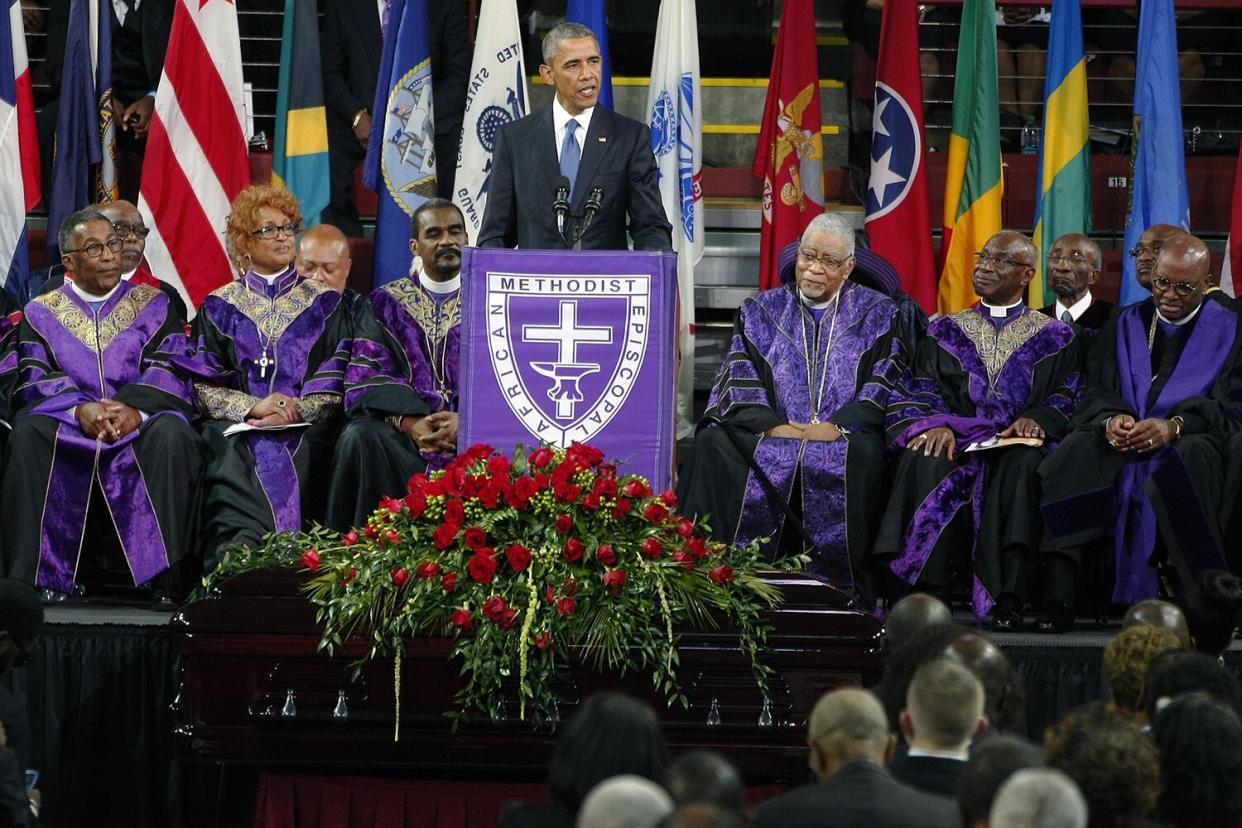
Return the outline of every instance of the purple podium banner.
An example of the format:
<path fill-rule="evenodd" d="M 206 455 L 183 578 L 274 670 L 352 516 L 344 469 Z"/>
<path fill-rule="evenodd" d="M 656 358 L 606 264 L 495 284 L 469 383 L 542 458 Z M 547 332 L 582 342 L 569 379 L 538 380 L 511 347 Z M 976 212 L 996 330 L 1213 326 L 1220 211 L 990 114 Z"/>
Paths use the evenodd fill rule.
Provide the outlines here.
<path fill-rule="evenodd" d="M 613 251 L 549 251 L 467 248 L 462 253 L 463 295 L 459 446 L 483 442 L 509 452 L 517 444 L 567 446 L 574 441 L 596 445 L 625 472 L 643 474 L 658 492 L 670 486 L 675 438 L 675 380 L 677 305 L 676 256 L 672 253 Z"/>

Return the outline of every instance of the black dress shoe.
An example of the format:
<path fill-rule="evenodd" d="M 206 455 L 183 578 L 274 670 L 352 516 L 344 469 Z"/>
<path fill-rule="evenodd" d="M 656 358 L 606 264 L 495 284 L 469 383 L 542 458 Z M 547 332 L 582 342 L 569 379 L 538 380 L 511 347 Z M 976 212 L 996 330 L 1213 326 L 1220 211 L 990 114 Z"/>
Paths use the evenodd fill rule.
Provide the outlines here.
<path fill-rule="evenodd" d="M 1020 631 L 1023 627 L 1023 617 L 1017 608 L 1009 604 L 998 604 L 988 616 L 985 622 L 985 628 L 997 632 L 1013 632 Z"/>
<path fill-rule="evenodd" d="M 1074 615 L 1065 607 L 1059 604 L 1055 606 L 1049 606 L 1041 615 L 1036 622 L 1035 628 L 1037 632 L 1047 634 L 1062 634 L 1071 630 L 1074 625 Z"/>

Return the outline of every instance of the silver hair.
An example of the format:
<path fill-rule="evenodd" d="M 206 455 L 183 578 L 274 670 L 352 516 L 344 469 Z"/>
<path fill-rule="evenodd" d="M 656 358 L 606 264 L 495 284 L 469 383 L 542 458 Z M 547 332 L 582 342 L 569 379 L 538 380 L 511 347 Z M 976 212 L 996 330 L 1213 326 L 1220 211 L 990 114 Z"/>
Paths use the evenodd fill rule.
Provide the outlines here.
<path fill-rule="evenodd" d="M 73 249 L 77 227 L 81 225 L 98 221 L 106 222 L 111 226 L 111 221 L 98 210 L 91 208 L 87 208 L 73 213 L 63 220 L 58 231 L 57 242 L 61 252 Z"/>
<path fill-rule="evenodd" d="M 674 810 L 674 804 L 663 788 L 648 779 L 632 774 L 613 776 L 601 782 L 586 796 L 580 807 L 576 823 L 577 828 L 651 828 Z"/>
<path fill-rule="evenodd" d="M 806 240 L 810 234 L 817 232 L 824 232 L 839 237 L 848 257 L 855 254 L 855 232 L 853 226 L 839 214 L 833 213 L 821 213 L 812 219 L 799 239 L 800 243 Z"/>
<path fill-rule="evenodd" d="M 595 40 L 598 45 L 598 39 L 593 31 L 588 27 L 579 23 L 569 22 L 563 22 L 550 30 L 544 37 L 542 43 L 542 58 L 545 65 L 552 66 L 553 60 L 560 50 L 561 44 L 564 40 L 588 37 Z"/>
<path fill-rule="evenodd" d="M 1035 768 L 1017 771 L 1001 786 L 991 808 L 988 823 L 991 828 L 1086 828 L 1088 817 L 1087 804 L 1077 785 L 1066 774 L 1053 769 Z"/>

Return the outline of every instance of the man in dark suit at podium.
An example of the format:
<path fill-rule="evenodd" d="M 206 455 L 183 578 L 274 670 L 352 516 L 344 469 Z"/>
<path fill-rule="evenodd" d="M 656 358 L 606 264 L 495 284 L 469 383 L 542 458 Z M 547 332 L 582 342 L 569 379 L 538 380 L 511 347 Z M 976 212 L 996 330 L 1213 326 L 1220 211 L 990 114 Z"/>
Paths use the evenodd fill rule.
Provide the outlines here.
<path fill-rule="evenodd" d="M 597 105 L 601 74 L 599 44 L 591 30 L 577 23 L 563 23 L 544 36 L 541 77 L 556 90 L 553 104 L 502 128 L 497 137 L 487 205 L 478 241 L 479 247 L 512 247 L 558 249 L 566 247 L 558 223 L 570 240 L 579 231 L 581 249 L 627 250 L 626 221 L 637 250 L 671 250 L 671 229 L 662 205 L 648 127 Z M 568 182 L 561 194 L 568 203 L 558 222 L 558 184 L 563 176 Z"/>
<path fill-rule="evenodd" d="M 1102 265 L 1102 256 L 1098 244 L 1083 234 L 1069 233 L 1057 239 L 1050 250 L 1046 264 L 1049 284 L 1057 299 L 1054 303 L 1039 309 L 1046 315 L 1083 328 L 1093 333 L 1099 330 L 1111 316 L 1115 308 L 1111 303 L 1094 298 L 1089 288 L 1097 281 Z"/>

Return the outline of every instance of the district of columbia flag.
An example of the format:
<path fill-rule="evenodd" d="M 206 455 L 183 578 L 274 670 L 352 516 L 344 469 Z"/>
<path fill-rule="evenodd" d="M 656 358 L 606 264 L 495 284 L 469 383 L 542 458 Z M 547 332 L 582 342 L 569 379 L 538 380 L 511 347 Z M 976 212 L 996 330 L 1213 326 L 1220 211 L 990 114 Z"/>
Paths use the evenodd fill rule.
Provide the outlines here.
<path fill-rule="evenodd" d="M 962 310 L 979 300 L 973 289 L 974 254 L 982 249 L 987 240 L 1002 229 L 1001 204 L 1003 189 L 1000 148 L 995 5 L 994 0 L 966 0 L 963 4 L 952 113 L 952 127 L 946 177 L 942 242 L 942 267 L 938 296 L 939 312 L 946 314 Z"/>
<path fill-rule="evenodd" d="M 568 0 L 565 18 L 566 22 L 575 22 L 584 25 L 593 31 L 599 44 L 601 57 L 601 78 L 598 102 L 610 110 L 614 108 L 611 79 L 610 51 L 604 0 Z"/>
<path fill-rule="evenodd" d="M 887 0 L 884 9 L 875 89 L 870 170 L 866 207 L 866 225 L 872 249 L 892 263 L 900 275 L 902 289 L 913 297 L 927 314 L 934 314 L 937 306 L 936 289 L 937 278 L 931 228 L 931 216 L 926 173 L 926 153 L 916 0 Z"/>
<path fill-rule="evenodd" d="M 224 229 L 233 199 L 250 181 L 244 121 L 242 68 L 236 6 L 232 0 L 177 0 L 167 52 L 155 100 L 155 110 L 148 135 L 138 207 L 151 231 L 145 253 L 152 272 L 180 291 L 190 307 L 197 307 L 208 293 L 232 280 L 235 272 L 224 245 Z"/>
<path fill-rule="evenodd" d="M 656 30 L 656 37 L 647 105 L 653 152 L 656 158 L 660 193 L 665 212 L 673 226 L 673 248 L 678 253 L 677 266 L 679 311 L 678 340 L 679 351 L 677 436 L 680 440 L 693 434 L 694 348 L 694 269 L 703 256 L 704 244 L 703 210 L 701 186 L 702 145 L 702 102 L 695 0 L 662 0 Z"/>
<path fill-rule="evenodd" d="M 39 149 L 20 0 L 9 0 L 7 15 L 0 15 L 0 179 L 10 183 L 0 194 L 0 285 L 21 305 L 26 302 L 29 271 L 28 234 L 25 217 L 41 198 Z"/>
<path fill-rule="evenodd" d="M 1228 295 L 1235 298 L 1242 294 L 1242 152 L 1240 152 L 1238 162 L 1232 201 L 1230 229 L 1223 263 L 1220 287 Z M 1237 245 L 1232 242 L 1236 235 L 1239 240 Z"/>
<path fill-rule="evenodd" d="M 1189 204 L 1184 156 L 1176 25 L 1173 0 L 1144 0 L 1140 9 L 1134 110 L 1131 137 L 1133 155 L 1130 182 L 1130 209 L 1125 226 L 1125 250 L 1132 250 L 1145 230 L 1155 224 L 1167 224 L 1189 229 Z M 1151 293 L 1137 282 L 1134 257 L 1125 256 L 1119 303 L 1124 306 L 1144 300 Z"/>
<path fill-rule="evenodd" d="M 814 9 L 812 0 L 787 0 L 784 6 L 777 37 L 761 129 L 751 173 L 763 180 L 760 267 L 760 290 L 781 285 L 779 255 L 781 250 L 799 237 L 812 218 L 823 212 L 823 149 Z"/>
<path fill-rule="evenodd" d="M 524 117 L 528 110 L 528 91 L 516 0 L 481 0 L 473 59 L 467 94 L 460 154 L 457 161 L 453 201 L 462 211 L 471 240 L 476 238 L 485 212 L 496 137 L 500 127 Z"/>
<path fill-rule="evenodd" d="M 364 168 L 364 182 L 376 192 L 378 204 L 375 236 L 374 287 L 407 276 L 412 260 L 409 244 L 412 216 L 416 208 L 437 193 L 432 92 L 432 70 L 429 53 L 427 0 L 391 0 L 373 111 L 374 115 Z"/>
<path fill-rule="evenodd" d="M 1068 233 L 1090 234 L 1092 227 L 1092 215 L 1086 61 L 1084 52 L 1080 5 L 1074 1 L 1053 4 L 1048 45 L 1042 146 L 1033 241 L 1038 252 L 1037 272 L 1028 289 L 1028 304 L 1038 309 L 1055 301 L 1048 278 L 1048 254 L 1055 240 Z"/>
<path fill-rule="evenodd" d="M 285 6 L 274 135 L 272 184 L 287 188 L 299 199 L 306 227 L 318 223 L 319 215 L 329 202 L 330 191 L 327 129 L 324 103 L 316 0 L 286 0 Z"/>

